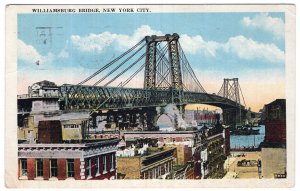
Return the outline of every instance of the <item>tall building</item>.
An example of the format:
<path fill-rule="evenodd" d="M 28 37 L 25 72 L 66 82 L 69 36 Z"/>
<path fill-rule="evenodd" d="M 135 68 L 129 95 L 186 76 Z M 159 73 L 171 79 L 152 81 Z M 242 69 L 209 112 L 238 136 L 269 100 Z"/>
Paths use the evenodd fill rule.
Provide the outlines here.
<path fill-rule="evenodd" d="M 205 126 L 201 128 L 201 137 L 203 150 L 202 148 L 201 153 L 201 170 L 202 178 L 205 179 L 209 179 L 222 178 L 225 174 L 224 163 L 227 157 L 228 153 L 228 149 L 226 145 L 227 141 L 226 140 L 228 133 L 226 135 L 226 129 L 222 129 L 224 128 L 218 123 L 213 127 L 209 128 Z"/>

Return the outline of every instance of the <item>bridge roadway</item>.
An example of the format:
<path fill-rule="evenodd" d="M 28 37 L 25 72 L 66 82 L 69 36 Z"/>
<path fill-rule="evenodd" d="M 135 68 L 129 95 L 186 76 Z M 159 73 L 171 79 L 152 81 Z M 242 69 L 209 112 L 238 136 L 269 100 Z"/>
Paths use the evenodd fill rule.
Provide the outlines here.
<path fill-rule="evenodd" d="M 65 110 L 73 111 L 80 110 L 86 110 L 93 111 L 104 109 L 110 110 L 117 109 L 130 109 L 148 107 L 155 107 L 159 106 L 162 107 L 168 104 L 172 103 L 172 91 L 169 89 L 149 89 L 135 88 L 113 87 L 94 86 L 84 85 L 75 85 L 65 84 L 59 87 L 60 94 L 59 99 L 61 104 Z M 183 101 L 180 105 L 195 104 L 206 104 L 219 107 L 223 109 L 235 108 L 239 108 L 239 104 L 229 99 L 213 94 L 195 92 L 183 91 Z M 244 106 L 240 106 L 242 110 L 245 110 Z M 178 105 L 181 103 L 173 103 Z"/>

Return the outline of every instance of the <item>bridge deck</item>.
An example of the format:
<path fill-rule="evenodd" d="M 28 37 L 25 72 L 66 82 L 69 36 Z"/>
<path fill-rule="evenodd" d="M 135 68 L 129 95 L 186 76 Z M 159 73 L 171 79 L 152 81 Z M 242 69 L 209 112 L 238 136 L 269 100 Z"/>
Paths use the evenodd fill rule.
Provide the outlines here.
<path fill-rule="evenodd" d="M 96 109 L 115 109 L 132 108 L 147 107 L 164 106 L 172 102 L 172 90 L 154 89 L 128 88 L 118 87 L 105 87 L 99 86 L 77 85 L 63 85 L 59 87 L 60 91 L 60 101 L 63 103 L 65 110 L 69 110 Z M 239 104 L 229 99 L 218 96 L 219 95 L 205 93 L 191 92 L 183 91 L 183 100 L 182 105 L 191 104 L 206 104 L 215 106 L 223 108 L 235 108 L 239 107 Z"/>

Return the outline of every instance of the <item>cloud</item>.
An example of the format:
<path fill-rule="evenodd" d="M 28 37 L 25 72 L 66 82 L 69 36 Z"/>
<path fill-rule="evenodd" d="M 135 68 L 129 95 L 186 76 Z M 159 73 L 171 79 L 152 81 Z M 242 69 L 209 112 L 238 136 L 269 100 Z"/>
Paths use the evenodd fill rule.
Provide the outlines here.
<path fill-rule="evenodd" d="M 114 40 L 116 39 L 117 35 L 109 32 L 103 32 L 105 33 L 98 34 L 94 34 L 92 33 L 87 36 L 83 37 L 81 37 L 78 35 L 72 35 L 71 37 L 71 41 L 74 47 L 75 48 L 82 52 L 90 52 L 95 51 L 99 53 L 103 52 L 105 48 L 106 48 L 111 45 Z"/>
<path fill-rule="evenodd" d="M 268 62 L 273 63 L 282 63 L 284 60 L 284 51 L 280 50 L 275 44 L 268 44 L 260 43 L 249 38 L 242 36 L 237 36 L 229 38 L 227 42 L 221 43 L 214 41 L 206 41 L 199 35 L 194 36 L 190 36 L 186 34 L 181 34 L 179 40 L 182 47 L 186 54 L 201 54 L 207 57 L 216 57 L 219 50 L 226 53 L 235 55 L 242 59 L 250 60 L 251 59 L 262 59 Z M 77 35 L 71 35 L 71 42 L 75 48 L 82 52 L 95 52 L 101 53 L 111 46 L 117 47 L 118 49 L 123 51 L 135 45 L 139 41 L 148 35 L 164 35 L 161 31 L 155 30 L 147 25 L 142 25 L 134 31 L 131 36 L 122 34 L 117 34 L 109 32 L 105 32 L 98 34 L 91 34 L 82 37 Z"/>
<path fill-rule="evenodd" d="M 217 51 L 222 51 L 228 54 L 232 54 L 237 56 L 242 59 L 248 60 L 255 59 L 262 59 L 270 63 L 280 63 L 284 62 L 285 57 L 285 53 L 281 50 L 274 44 L 270 44 L 260 43 L 251 39 L 252 38 L 247 38 L 241 35 L 229 38 L 227 42 L 223 43 L 212 41 L 206 41 L 199 35 L 193 36 L 189 36 L 185 34 L 181 35 L 180 42 L 185 53 L 196 54 L 200 53 L 206 56 L 215 57 L 217 56 Z"/>
<path fill-rule="evenodd" d="M 117 39 L 120 46 L 125 48 L 129 48 L 133 46 L 142 39 L 146 36 L 156 35 L 161 36 L 162 36 L 165 34 L 160 31 L 151 29 L 151 27 L 147 25 L 142 25 L 142 26 L 135 30 L 132 36 L 122 35 L 118 35 L 122 38 L 119 38 Z"/>
<path fill-rule="evenodd" d="M 25 62 L 31 63 L 35 63 L 37 61 L 42 59 L 42 57 L 33 46 L 25 44 L 23 41 L 18 39 L 17 42 L 17 55 L 18 59 L 23 60 Z"/>
<path fill-rule="evenodd" d="M 281 18 L 273 17 L 269 16 L 268 13 L 261 13 L 256 15 L 252 18 L 248 17 L 244 17 L 242 20 L 242 24 L 247 27 L 264 30 L 264 31 L 273 33 L 277 38 L 283 38 L 285 34 L 285 26 L 284 22 Z"/>
<path fill-rule="evenodd" d="M 69 58 L 69 54 L 67 50 L 66 51 L 66 46 L 57 54 L 53 54 L 52 52 L 48 52 L 46 55 L 42 55 L 31 45 L 24 43 L 22 40 L 18 39 L 17 42 L 17 58 L 22 61 L 29 64 L 37 64 L 35 63 L 44 64 L 49 64 L 53 63 L 56 59 L 65 59 Z"/>
<path fill-rule="evenodd" d="M 137 28 L 131 36 L 122 34 L 118 34 L 112 33 L 107 31 L 99 34 L 96 34 L 92 33 L 86 36 L 82 37 L 78 35 L 72 35 L 71 37 L 71 41 L 73 45 L 73 47 L 77 49 L 82 52 L 95 52 L 102 53 L 105 49 L 114 44 L 117 47 L 122 50 L 125 50 L 133 46 L 147 35 L 162 35 L 164 34 L 160 31 L 153 30 L 150 26 L 146 25 L 142 25 L 141 27 Z"/>
<path fill-rule="evenodd" d="M 210 56 L 215 57 L 216 55 L 216 51 L 219 47 L 219 43 L 218 43 L 214 41 L 204 41 L 202 37 L 199 35 L 193 36 L 191 37 L 186 34 L 182 34 L 180 38 L 180 42 L 184 51 L 187 53 L 191 54 L 195 54 L 198 52 L 202 53 L 207 56 Z"/>
<path fill-rule="evenodd" d="M 54 60 L 55 56 L 54 54 L 50 52 L 46 55 L 44 56 L 39 54 L 39 53 L 32 45 L 28 45 L 21 40 L 19 38 L 17 41 L 17 55 L 18 59 L 30 64 L 30 63 L 35 64 L 38 62 L 40 64 L 50 63 Z"/>
<path fill-rule="evenodd" d="M 272 44 L 266 44 L 257 42 L 251 39 L 249 39 L 243 36 L 238 36 L 234 37 L 231 37 L 228 41 L 228 42 L 223 45 L 223 49 L 228 53 L 231 53 L 235 54 L 240 58 L 248 60 L 253 59 L 262 59 L 269 62 L 274 63 L 280 63 L 284 62 L 285 58 L 285 54 L 284 51 L 280 50 L 276 45 Z"/>

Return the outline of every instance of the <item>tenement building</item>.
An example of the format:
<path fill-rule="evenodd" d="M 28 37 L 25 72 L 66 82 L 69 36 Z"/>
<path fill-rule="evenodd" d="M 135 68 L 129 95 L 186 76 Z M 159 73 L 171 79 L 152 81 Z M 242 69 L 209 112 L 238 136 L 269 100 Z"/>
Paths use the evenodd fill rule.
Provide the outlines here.
<path fill-rule="evenodd" d="M 226 146 L 226 129 L 223 129 L 221 125 L 218 123 L 215 127 L 209 128 L 205 126 L 201 129 L 202 133 L 202 142 L 201 159 L 202 163 L 201 164 L 201 170 L 202 178 L 205 179 L 209 178 L 210 179 L 222 178 L 225 174 L 224 165 L 224 163 L 227 157 L 226 156 L 228 153 Z"/>

